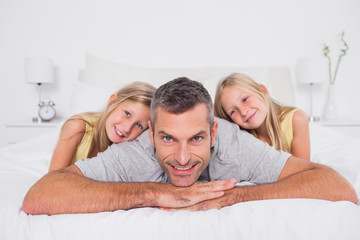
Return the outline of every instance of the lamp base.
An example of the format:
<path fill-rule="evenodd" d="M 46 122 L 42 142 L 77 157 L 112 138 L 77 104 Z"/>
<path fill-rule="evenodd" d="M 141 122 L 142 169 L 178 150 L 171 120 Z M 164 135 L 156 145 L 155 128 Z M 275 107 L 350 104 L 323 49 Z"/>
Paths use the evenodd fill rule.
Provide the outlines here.
<path fill-rule="evenodd" d="M 316 116 L 310 116 L 308 118 L 310 123 L 311 122 L 319 122 L 321 120 L 320 117 Z"/>
<path fill-rule="evenodd" d="M 32 120 L 32 122 L 37 123 L 41 123 L 42 121 L 40 117 L 33 117 Z"/>

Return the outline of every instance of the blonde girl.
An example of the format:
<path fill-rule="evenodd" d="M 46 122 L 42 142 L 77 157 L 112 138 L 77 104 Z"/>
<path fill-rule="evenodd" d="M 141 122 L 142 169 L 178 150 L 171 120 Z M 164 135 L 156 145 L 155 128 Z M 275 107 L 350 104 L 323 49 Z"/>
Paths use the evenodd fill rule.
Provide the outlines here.
<path fill-rule="evenodd" d="M 121 89 L 110 97 L 106 108 L 101 112 L 89 112 L 76 115 L 67 120 L 63 126 L 55 149 L 51 161 L 49 171 L 65 168 L 80 159 L 84 159 L 96 156 L 100 152 L 104 151 L 110 144 L 133 140 L 148 128 L 148 122 L 150 119 L 150 104 L 156 89 L 152 85 L 141 82 L 135 82 Z"/>
<path fill-rule="evenodd" d="M 218 83 L 215 97 L 214 110 L 216 116 L 223 118 L 235 123 L 248 131 L 261 140 L 276 148 L 290 153 L 294 156 L 310 160 L 310 141 L 308 120 L 306 114 L 301 110 L 291 107 L 281 105 L 273 100 L 269 95 L 268 91 L 265 86 L 257 83 L 247 75 L 239 73 L 235 73 L 223 79 Z"/>

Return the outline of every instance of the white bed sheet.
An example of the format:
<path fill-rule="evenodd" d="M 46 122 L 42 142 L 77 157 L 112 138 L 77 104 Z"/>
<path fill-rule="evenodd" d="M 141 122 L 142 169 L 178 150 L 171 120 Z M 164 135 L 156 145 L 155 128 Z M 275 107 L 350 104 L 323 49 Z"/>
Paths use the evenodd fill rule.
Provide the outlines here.
<path fill-rule="evenodd" d="M 22 201 L 28 189 L 42 176 L 47 172 L 51 156 L 58 134 L 58 129 L 35 138 L 12 145 L 0 148 L 0 239 L 119 239 L 328 239 L 360 239 L 360 206 L 347 202 L 333 202 L 321 200 L 305 199 L 291 199 L 254 201 L 238 204 L 218 210 L 213 210 L 197 212 L 181 211 L 177 212 L 168 212 L 153 208 L 148 208 L 92 214 L 76 214 L 49 216 L 44 215 L 36 216 L 29 216 L 21 210 Z M 312 160 L 321 163 L 328 165 L 338 171 L 352 183 L 358 195 L 360 194 L 360 139 L 346 136 L 317 125 L 311 125 Z"/>

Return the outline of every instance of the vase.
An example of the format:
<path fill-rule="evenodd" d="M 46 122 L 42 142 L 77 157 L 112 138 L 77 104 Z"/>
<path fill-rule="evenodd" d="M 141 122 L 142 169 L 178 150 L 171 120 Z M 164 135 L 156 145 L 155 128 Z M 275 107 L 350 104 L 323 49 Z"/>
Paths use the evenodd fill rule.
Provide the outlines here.
<path fill-rule="evenodd" d="M 334 84 L 330 84 L 328 90 L 327 94 L 327 98 L 325 106 L 324 116 L 325 120 L 333 120 L 337 119 L 338 115 L 337 110 L 336 99 L 335 92 L 335 88 Z"/>

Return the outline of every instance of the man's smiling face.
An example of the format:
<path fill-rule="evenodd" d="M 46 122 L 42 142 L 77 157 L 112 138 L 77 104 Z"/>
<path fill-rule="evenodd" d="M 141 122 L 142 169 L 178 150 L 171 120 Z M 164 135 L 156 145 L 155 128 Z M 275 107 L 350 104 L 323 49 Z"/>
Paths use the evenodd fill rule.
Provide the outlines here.
<path fill-rule="evenodd" d="M 178 114 L 170 113 L 161 108 L 157 108 L 157 117 L 154 126 L 154 130 L 149 123 L 150 129 L 149 133 L 152 143 L 156 150 L 159 164 L 168 175 L 172 184 L 176 186 L 189 186 L 196 182 L 204 170 L 208 166 L 210 159 L 210 148 L 214 145 L 217 129 L 217 122 L 215 122 L 211 130 L 208 120 L 208 107 L 203 103 L 199 103 L 194 108 L 183 113 Z"/>

